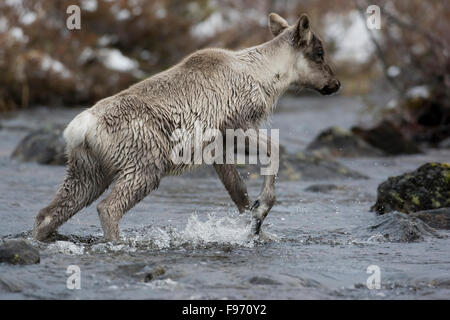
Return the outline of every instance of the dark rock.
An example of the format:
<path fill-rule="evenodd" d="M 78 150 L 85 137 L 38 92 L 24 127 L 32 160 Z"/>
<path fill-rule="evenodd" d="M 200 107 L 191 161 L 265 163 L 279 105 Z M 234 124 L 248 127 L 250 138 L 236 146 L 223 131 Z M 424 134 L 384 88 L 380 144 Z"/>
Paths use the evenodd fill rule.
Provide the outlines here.
<path fill-rule="evenodd" d="M 375 148 L 366 142 L 360 137 L 347 130 L 337 127 L 332 127 L 323 131 L 307 146 L 306 150 L 311 151 L 318 152 L 321 154 L 338 157 L 373 157 L 382 156 L 385 154 L 380 150 Z"/>
<path fill-rule="evenodd" d="M 280 285 L 281 283 L 275 280 L 265 277 L 256 276 L 249 279 L 249 283 L 257 285 Z"/>
<path fill-rule="evenodd" d="M 341 179 L 367 179 L 367 176 L 350 169 L 336 161 L 325 156 L 308 152 L 299 152 L 295 154 L 289 154 L 284 152 L 280 152 L 278 178 L 281 181 L 312 180 Z M 255 165 L 245 164 L 236 166 L 242 176 L 252 179 L 256 179 L 260 178 L 260 165 Z M 212 166 L 203 166 L 195 170 L 184 174 L 185 176 L 194 177 L 217 176 Z"/>
<path fill-rule="evenodd" d="M 421 220 L 399 212 L 393 212 L 379 217 L 377 217 L 377 223 L 374 225 L 369 227 L 369 232 L 375 235 L 380 235 L 384 238 L 378 240 L 389 242 L 410 242 L 423 241 L 426 236 L 441 238 L 441 237 L 436 231 Z"/>
<path fill-rule="evenodd" d="M 336 161 L 332 160 L 325 156 L 306 152 L 299 152 L 295 154 L 281 154 L 279 163 L 278 180 L 283 181 L 312 180 L 343 179 L 351 178 L 356 179 L 366 179 L 366 176 L 350 169 Z M 243 176 L 247 176 L 251 179 L 260 178 L 260 165 L 237 165 L 238 169 Z"/>
<path fill-rule="evenodd" d="M 305 191 L 319 193 L 330 193 L 338 191 L 344 191 L 349 189 L 349 188 L 345 186 L 341 186 L 333 184 L 317 184 L 313 185 L 308 186 L 310 187 L 305 188 Z"/>
<path fill-rule="evenodd" d="M 225 253 L 230 253 L 234 250 L 233 249 L 230 245 L 224 245 L 223 244 L 222 249 Z"/>
<path fill-rule="evenodd" d="M 0 292 L 17 293 L 22 291 L 22 287 L 19 283 L 18 279 L 13 279 L 2 276 L 0 276 Z"/>
<path fill-rule="evenodd" d="M 416 143 L 409 139 L 407 139 L 399 129 L 389 121 L 383 121 L 372 129 L 365 129 L 358 127 L 354 127 L 351 129 L 353 133 L 361 138 L 369 144 L 374 147 L 381 150 L 388 155 L 416 154 L 421 152 Z"/>
<path fill-rule="evenodd" d="M 126 264 L 124 265 L 120 265 L 111 273 L 113 277 L 121 278 L 126 277 L 130 277 L 136 280 L 140 281 L 149 282 L 158 279 L 162 279 L 166 273 L 166 269 L 162 266 L 156 265 L 156 266 L 152 264 L 148 265 L 145 263 L 138 262 L 136 263 Z"/>
<path fill-rule="evenodd" d="M 448 138 L 444 140 L 439 143 L 438 147 L 444 149 L 450 149 L 450 138 Z"/>
<path fill-rule="evenodd" d="M 136 264 L 119 265 L 117 269 L 118 272 L 123 274 L 124 275 L 128 276 L 132 276 L 139 272 L 140 271 L 146 266 L 145 263 L 134 263 Z"/>
<path fill-rule="evenodd" d="M 411 135 L 418 141 L 422 141 L 430 143 L 434 145 L 450 137 L 450 104 L 447 96 L 441 95 L 435 91 L 428 97 L 408 97 L 403 103 L 402 108 L 408 112 L 406 121 L 403 122 L 411 122 L 413 124 L 405 127 L 411 130 Z"/>
<path fill-rule="evenodd" d="M 381 214 L 395 210 L 407 213 L 419 211 L 446 207 L 450 207 L 450 164 L 446 163 L 427 163 L 416 170 L 399 176 L 387 178 L 389 179 L 378 186 L 378 190 L 377 201 L 371 209 Z"/>
<path fill-rule="evenodd" d="M 12 264 L 19 264 L 23 265 L 30 264 L 35 264 L 40 262 L 40 256 L 39 251 L 32 246 L 28 241 L 20 239 L 16 239 L 12 240 L 8 240 L 0 245 L 0 263 L 4 262 Z"/>
<path fill-rule="evenodd" d="M 71 234 L 65 235 L 61 234 L 57 231 L 53 231 L 45 240 L 39 241 L 45 243 L 53 243 L 59 241 L 66 241 L 76 243 L 86 244 L 90 245 L 99 243 L 104 242 L 103 236 L 96 236 L 90 235 L 86 236 L 82 236 Z M 23 237 L 27 238 L 32 236 L 32 231 L 28 232 L 24 232 L 19 234 L 11 235 L 12 238 Z"/>
<path fill-rule="evenodd" d="M 299 152 L 295 154 L 287 154 L 280 156 L 280 163 L 279 176 L 280 180 L 315 180 L 338 179 L 346 179 L 350 178 L 357 179 L 367 179 L 366 176 L 358 172 L 352 170 L 343 165 L 338 162 L 323 156 L 313 154 L 306 152 Z"/>
<path fill-rule="evenodd" d="M 166 273 L 164 272 L 166 272 L 164 268 L 160 266 L 154 268 L 149 272 L 147 272 L 144 278 L 144 282 L 149 282 L 158 278 L 159 278 Z"/>
<path fill-rule="evenodd" d="M 66 163 L 65 148 L 65 142 L 62 135 L 65 125 L 50 125 L 31 132 L 26 136 L 24 137 L 13 152 L 12 157 L 20 161 L 29 162 L 36 162 L 42 164 L 63 165 Z"/>
<path fill-rule="evenodd" d="M 445 229 L 450 230 L 450 207 L 442 208 L 438 209 L 421 211 L 412 213 L 409 215 L 416 217 L 420 219 L 430 226 L 437 229 Z"/>

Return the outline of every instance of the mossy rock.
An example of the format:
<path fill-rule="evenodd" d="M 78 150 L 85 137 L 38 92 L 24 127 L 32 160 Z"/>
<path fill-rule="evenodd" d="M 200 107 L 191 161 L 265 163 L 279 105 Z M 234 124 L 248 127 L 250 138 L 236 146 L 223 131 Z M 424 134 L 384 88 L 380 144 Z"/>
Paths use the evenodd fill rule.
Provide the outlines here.
<path fill-rule="evenodd" d="M 377 200 L 372 210 L 382 214 L 392 211 L 398 211 L 406 213 L 449 207 L 450 207 L 450 163 L 427 163 L 416 170 L 399 176 L 387 178 L 388 180 L 379 185 Z"/>

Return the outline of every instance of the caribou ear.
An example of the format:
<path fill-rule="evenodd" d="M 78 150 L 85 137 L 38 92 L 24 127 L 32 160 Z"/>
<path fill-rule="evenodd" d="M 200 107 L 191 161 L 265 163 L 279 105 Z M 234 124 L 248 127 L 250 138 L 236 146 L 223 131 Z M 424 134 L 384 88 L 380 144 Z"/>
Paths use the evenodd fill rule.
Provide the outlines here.
<path fill-rule="evenodd" d="M 309 40 L 310 34 L 310 23 L 309 18 L 306 14 L 302 14 L 298 20 L 295 26 L 295 39 L 297 44 L 301 46 L 302 45 L 306 44 Z"/>
<path fill-rule="evenodd" d="M 282 31 L 289 27 L 287 21 L 277 14 L 272 12 L 269 16 L 269 28 L 272 34 L 275 36 L 279 35 Z"/>

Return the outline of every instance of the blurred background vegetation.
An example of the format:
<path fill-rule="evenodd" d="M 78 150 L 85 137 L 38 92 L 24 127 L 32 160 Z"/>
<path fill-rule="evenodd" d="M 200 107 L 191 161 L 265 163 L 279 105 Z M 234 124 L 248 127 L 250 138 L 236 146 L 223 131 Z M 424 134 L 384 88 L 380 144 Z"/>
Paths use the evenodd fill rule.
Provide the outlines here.
<path fill-rule="evenodd" d="M 329 59 L 343 85 L 342 95 L 359 95 L 365 97 L 369 106 L 372 102 L 369 97 L 384 95 L 389 97 L 378 111 L 378 115 L 399 124 L 408 135 L 416 139 L 436 143 L 450 136 L 450 66 L 449 51 L 450 9 L 448 0 L 351 1 L 347 0 L 324 1 L 308 0 L 289 1 L 285 0 L 196 0 L 192 1 L 152 0 L 1 0 L 0 5 L 0 112 L 32 107 L 37 105 L 56 106 L 75 106 L 92 104 L 178 62 L 187 54 L 204 47 L 221 47 L 237 49 L 258 44 L 271 38 L 267 25 L 267 13 L 277 12 L 293 24 L 300 13 L 306 12 L 311 17 L 313 29 L 324 39 Z M 381 30 L 368 30 L 366 26 L 366 7 L 374 3 L 381 8 Z M 67 7 L 73 3 L 81 7 L 81 30 L 68 30 L 66 26 Z"/>

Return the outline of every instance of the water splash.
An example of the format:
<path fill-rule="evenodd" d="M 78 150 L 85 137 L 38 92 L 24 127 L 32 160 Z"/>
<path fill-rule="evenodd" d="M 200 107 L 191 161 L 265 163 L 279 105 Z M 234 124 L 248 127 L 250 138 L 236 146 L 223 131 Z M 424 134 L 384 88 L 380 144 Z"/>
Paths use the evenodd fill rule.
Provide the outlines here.
<path fill-rule="evenodd" d="M 253 236 L 251 232 L 250 219 L 249 215 L 235 215 L 219 216 L 214 213 L 209 213 L 205 220 L 200 219 L 197 214 L 193 214 L 189 217 L 186 225 L 183 231 L 171 226 L 163 227 L 142 228 L 135 230 L 127 231 L 122 239 L 126 243 L 131 247 L 142 249 L 166 249 L 183 247 L 186 248 L 203 248 L 218 245 L 231 245 L 248 247 L 252 247 L 259 241 L 267 242 L 276 240 L 276 236 L 266 233 L 262 233 L 260 237 Z"/>
<path fill-rule="evenodd" d="M 76 244 L 72 242 L 68 241 L 57 241 L 54 243 L 52 243 L 47 246 L 47 251 L 51 253 L 61 253 L 69 255 L 80 255 L 84 254 L 85 250 L 85 247 L 81 244 Z"/>
<path fill-rule="evenodd" d="M 250 217 L 244 215 L 236 216 L 227 216 L 219 217 L 214 214 L 208 214 L 206 221 L 201 221 L 195 213 L 188 220 L 188 222 L 184 230 L 180 234 L 183 240 L 195 246 L 200 246 L 206 244 L 223 244 L 236 245 L 250 247 L 254 245 L 255 240 L 251 233 Z"/>
<path fill-rule="evenodd" d="M 58 253 L 70 255 L 134 252 L 143 250 L 186 249 L 206 248 L 228 246 L 246 247 L 250 248 L 262 243 L 278 242 L 279 238 L 275 235 L 266 231 L 261 231 L 260 236 L 254 236 L 251 232 L 251 216 L 247 214 L 228 214 L 224 216 L 213 213 L 208 214 L 205 218 L 201 218 L 195 213 L 189 217 L 184 229 L 179 230 L 175 227 L 171 226 L 156 227 L 152 226 L 142 226 L 122 231 L 121 243 L 105 242 L 102 236 L 84 237 L 73 235 L 67 236 L 55 234 L 55 242 L 45 243 L 36 241 L 30 237 L 27 238 L 38 247 L 51 254 Z M 270 223 L 264 227 L 270 228 Z"/>

